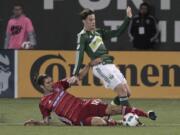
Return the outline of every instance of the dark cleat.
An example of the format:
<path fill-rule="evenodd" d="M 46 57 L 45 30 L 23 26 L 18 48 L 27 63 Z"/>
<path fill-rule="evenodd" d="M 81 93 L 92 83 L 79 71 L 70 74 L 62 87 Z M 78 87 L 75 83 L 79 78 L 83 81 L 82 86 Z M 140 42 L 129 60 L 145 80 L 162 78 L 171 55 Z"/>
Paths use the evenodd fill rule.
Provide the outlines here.
<path fill-rule="evenodd" d="M 145 124 L 143 123 L 138 119 L 137 118 L 138 124 L 137 126 L 140 127 L 145 127 Z"/>
<path fill-rule="evenodd" d="M 152 120 L 156 120 L 157 117 L 154 111 L 148 111 L 148 117 Z"/>

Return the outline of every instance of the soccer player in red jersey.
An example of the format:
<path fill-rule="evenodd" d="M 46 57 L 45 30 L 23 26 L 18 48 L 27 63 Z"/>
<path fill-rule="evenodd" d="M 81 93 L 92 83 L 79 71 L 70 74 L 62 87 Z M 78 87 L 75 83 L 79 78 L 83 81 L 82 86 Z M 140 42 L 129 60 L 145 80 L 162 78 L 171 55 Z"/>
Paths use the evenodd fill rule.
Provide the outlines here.
<path fill-rule="evenodd" d="M 103 103 L 101 100 L 97 99 L 93 99 L 83 100 L 79 98 L 72 95 L 66 91 L 72 84 L 76 83 L 77 79 L 76 77 L 72 77 L 68 79 L 61 80 L 55 83 L 53 83 L 52 77 L 49 76 L 44 74 L 45 75 L 40 75 L 36 80 L 37 84 L 42 89 L 38 90 L 44 95 L 41 99 L 39 106 L 43 119 L 42 121 L 32 120 L 30 120 L 26 121 L 24 125 L 51 125 L 50 118 L 51 112 L 53 112 L 58 116 L 61 121 L 68 125 L 86 125 L 90 126 L 90 125 L 94 126 L 113 125 L 117 125 L 118 123 L 117 121 L 105 119 L 104 116 L 107 116 L 119 114 L 124 115 L 130 112 L 133 113 L 137 114 L 139 116 L 145 117 L 154 120 L 156 119 L 156 114 L 152 111 L 151 111 L 147 113 L 139 109 L 133 107 L 133 108 L 125 106 L 116 106 L 109 104 Z"/>

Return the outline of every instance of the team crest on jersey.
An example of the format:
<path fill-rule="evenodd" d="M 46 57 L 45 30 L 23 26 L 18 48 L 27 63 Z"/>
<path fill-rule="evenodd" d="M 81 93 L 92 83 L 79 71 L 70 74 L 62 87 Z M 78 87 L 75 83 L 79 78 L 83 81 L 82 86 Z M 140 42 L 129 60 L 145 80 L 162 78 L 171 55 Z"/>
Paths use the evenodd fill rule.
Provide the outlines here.
<path fill-rule="evenodd" d="M 48 103 L 51 104 L 52 102 L 50 99 Z"/>
<path fill-rule="evenodd" d="M 138 20 L 136 20 L 136 23 L 140 23 L 140 21 Z"/>
<path fill-rule="evenodd" d="M 146 21 L 147 24 L 150 24 L 150 20 L 148 18 Z"/>
<path fill-rule="evenodd" d="M 94 36 L 94 37 L 89 45 L 92 51 L 95 52 L 96 52 L 97 49 L 103 44 L 104 44 L 102 38 L 99 36 Z"/>

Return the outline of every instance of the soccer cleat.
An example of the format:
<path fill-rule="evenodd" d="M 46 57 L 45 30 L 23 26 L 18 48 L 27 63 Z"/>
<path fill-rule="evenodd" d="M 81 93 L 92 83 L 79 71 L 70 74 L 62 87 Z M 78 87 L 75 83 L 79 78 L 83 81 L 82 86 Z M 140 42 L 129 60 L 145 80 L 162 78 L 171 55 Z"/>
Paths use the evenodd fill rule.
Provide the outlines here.
<path fill-rule="evenodd" d="M 138 119 L 138 125 L 136 126 L 140 127 L 144 127 L 146 125 L 143 123 Z"/>
<path fill-rule="evenodd" d="M 157 117 L 154 111 L 148 111 L 148 117 L 152 120 L 156 120 Z"/>

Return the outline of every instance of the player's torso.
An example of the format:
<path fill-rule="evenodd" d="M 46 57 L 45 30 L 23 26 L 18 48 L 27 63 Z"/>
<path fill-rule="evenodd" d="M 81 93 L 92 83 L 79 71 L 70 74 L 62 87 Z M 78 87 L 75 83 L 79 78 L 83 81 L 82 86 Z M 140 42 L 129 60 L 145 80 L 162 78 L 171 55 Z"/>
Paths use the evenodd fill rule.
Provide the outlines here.
<path fill-rule="evenodd" d="M 10 42 L 10 47 L 19 48 L 22 43 L 27 40 L 27 36 L 26 25 L 26 19 L 25 17 L 21 17 L 17 19 L 14 19 L 16 18 L 11 19 L 9 25 L 10 23 L 10 33 L 11 37 Z"/>
<path fill-rule="evenodd" d="M 152 27 L 153 19 L 155 19 L 151 16 L 147 16 L 143 18 L 144 17 L 136 16 L 133 21 L 134 21 L 134 29 L 136 34 L 133 36 L 139 37 L 137 36 L 144 37 L 148 35 L 151 35 L 152 31 L 151 30 L 153 26 Z"/>
<path fill-rule="evenodd" d="M 55 112 L 57 116 L 58 116 L 60 120 L 67 124 L 71 124 L 70 125 L 75 123 L 79 120 L 81 109 L 82 111 L 83 103 L 82 105 L 83 101 L 81 99 L 77 98 L 70 94 L 65 91 L 61 90 L 56 90 L 56 92 L 55 92 L 50 95 L 45 96 L 44 99 L 42 97 L 41 103 L 46 106 L 46 107 L 48 110 L 52 110 L 52 112 Z"/>
<path fill-rule="evenodd" d="M 21 33 L 25 33 L 26 32 L 26 28 L 27 18 L 24 16 L 21 17 L 16 19 L 17 18 L 12 18 L 10 21 L 10 31 L 12 36 L 13 36 L 17 35 Z"/>
<path fill-rule="evenodd" d="M 81 99 L 77 98 L 72 95 L 68 94 L 70 93 L 65 93 L 62 100 L 57 103 L 56 107 L 54 109 L 55 113 L 59 116 L 66 118 L 72 121 L 72 122 L 76 122 L 79 118 L 81 110 L 83 106 L 82 102 L 83 104 L 83 101 Z"/>
<path fill-rule="evenodd" d="M 101 35 L 98 31 L 92 32 L 85 31 L 83 30 L 82 34 L 77 35 L 79 36 L 79 39 L 81 35 L 82 37 L 80 38 L 84 38 L 85 46 L 85 51 L 90 58 L 93 59 L 97 58 L 101 56 L 109 54 L 108 53 L 108 51 L 105 46 Z"/>

